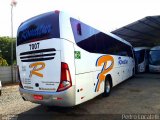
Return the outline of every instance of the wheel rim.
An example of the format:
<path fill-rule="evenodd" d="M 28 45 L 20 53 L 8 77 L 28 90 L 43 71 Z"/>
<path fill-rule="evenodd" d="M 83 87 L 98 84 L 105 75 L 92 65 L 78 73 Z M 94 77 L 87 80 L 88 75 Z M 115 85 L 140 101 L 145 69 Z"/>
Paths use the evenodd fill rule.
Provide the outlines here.
<path fill-rule="evenodd" d="M 109 93 L 110 91 L 110 84 L 108 80 L 106 82 L 106 92 Z"/>

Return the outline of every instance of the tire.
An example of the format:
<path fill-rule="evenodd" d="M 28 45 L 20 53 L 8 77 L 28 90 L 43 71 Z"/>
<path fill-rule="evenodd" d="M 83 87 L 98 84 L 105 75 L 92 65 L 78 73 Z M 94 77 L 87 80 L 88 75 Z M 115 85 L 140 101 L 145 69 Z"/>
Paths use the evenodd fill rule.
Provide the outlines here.
<path fill-rule="evenodd" d="M 103 95 L 102 93 L 103 97 L 108 97 L 110 94 L 112 88 L 111 83 L 109 78 L 106 78 L 104 86 L 104 92 Z"/>

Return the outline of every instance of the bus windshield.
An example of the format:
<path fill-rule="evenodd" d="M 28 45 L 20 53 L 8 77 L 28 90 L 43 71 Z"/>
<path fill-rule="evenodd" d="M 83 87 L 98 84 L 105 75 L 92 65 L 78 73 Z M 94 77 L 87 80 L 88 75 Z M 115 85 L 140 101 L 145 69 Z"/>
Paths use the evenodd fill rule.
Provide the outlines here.
<path fill-rule="evenodd" d="M 160 50 L 152 50 L 151 52 L 150 50 L 149 59 L 150 64 L 155 65 L 160 65 Z"/>
<path fill-rule="evenodd" d="M 23 44 L 31 42 L 53 38 L 58 38 L 60 37 L 59 28 L 59 14 L 52 12 L 47 12 L 49 13 L 42 14 L 38 16 L 34 17 L 31 19 L 30 19 L 23 23 L 22 24 L 18 29 L 17 38 L 17 46 Z"/>
<path fill-rule="evenodd" d="M 144 60 L 145 50 L 141 50 L 139 51 L 135 51 L 135 55 L 137 63 L 139 64 L 143 62 Z"/>

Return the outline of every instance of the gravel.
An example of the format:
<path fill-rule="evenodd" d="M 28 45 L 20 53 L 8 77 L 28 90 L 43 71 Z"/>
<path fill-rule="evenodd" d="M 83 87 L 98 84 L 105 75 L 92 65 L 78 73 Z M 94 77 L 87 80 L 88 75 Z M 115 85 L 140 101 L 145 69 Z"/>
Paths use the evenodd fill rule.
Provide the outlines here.
<path fill-rule="evenodd" d="M 21 97 L 18 88 L 19 90 L 19 86 L 17 85 L 11 85 L 13 86 L 8 86 L 2 87 L 2 95 L 0 97 L 0 114 L 4 114 L 2 115 L 9 114 L 18 114 L 34 107 L 37 106 L 37 105 L 30 102 L 28 102 L 24 101 Z"/>
<path fill-rule="evenodd" d="M 2 113 L 2 115 L 17 115 L 18 113 L 18 118 L 21 118 L 23 120 L 27 120 L 31 119 L 38 120 L 44 119 L 47 120 L 54 117 L 56 119 L 65 119 L 68 120 L 73 119 L 80 120 L 81 116 L 85 116 L 86 115 L 90 117 L 103 117 L 102 114 L 106 118 L 110 117 L 106 115 L 117 115 L 119 116 L 115 116 L 117 120 L 121 119 L 121 115 L 124 114 L 158 114 L 159 120 L 160 118 L 160 114 L 159 116 L 160 110 L 160 88 L 159 90 L 160 82 L 160 74 L 138 74 L 133 78 L 126 81 L 120 84 L 113 88 L 110 96 L 106 98 L 99 96 L 93 99 L 74 107 L 70 108 L 51 107 L 50 109 L 42 105 L 35 104 L 27 101 L 23 101 L 23 100 L 19 94 L 18 85 L 7 86 L 2 88 L 2 96 L 0 96 L 0 118 Z M 65 118 L 67 117 L 69 113 L 69 118 L 67 119 Z M 101 115 L 102 116 L 97 116 L 97 115 Z"/>

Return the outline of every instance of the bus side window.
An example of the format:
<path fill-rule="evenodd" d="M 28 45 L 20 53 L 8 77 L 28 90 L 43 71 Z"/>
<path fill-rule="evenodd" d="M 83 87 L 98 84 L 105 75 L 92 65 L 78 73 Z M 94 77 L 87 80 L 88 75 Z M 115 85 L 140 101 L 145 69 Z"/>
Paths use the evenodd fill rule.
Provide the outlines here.
<path fill-rule="evenodd" d="M 81 22 L 73 18 L 71 18 L 70 21 L 71 21 L 71 25 L 72 29 L 76 44 L 81 48 L 89 52 L 94 53 L 109 54 L 113 55 L 128 56 L 132 56 L 133 58 L 131 47 L 118 40 L 117 39 L 97 30 L 92 27 Z"/>
<path fill-rule="evenodd" d="M 81 48 L 89 52 L 90 52 L 94 53 L 96 50 L 96 45 L 95 40 L 94 31 L 92 30 L 93 28 L 73 18 L 71 18 L 70 21 L 71 21 L 71 25 L 73 33 L 75 39 L 75 43 Z"/>

